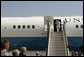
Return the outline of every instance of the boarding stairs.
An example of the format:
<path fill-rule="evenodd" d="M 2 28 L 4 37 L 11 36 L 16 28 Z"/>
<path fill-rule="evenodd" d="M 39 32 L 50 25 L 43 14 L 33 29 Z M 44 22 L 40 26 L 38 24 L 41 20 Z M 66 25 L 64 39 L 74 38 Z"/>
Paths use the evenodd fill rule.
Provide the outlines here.
<path fill-rule="evenodd" d="M 68 45 L 67 40 L 64 34 L 64 30 L 60 32 L 56 32 L 52 31 L 51 26 L 49 30 L 51 31 L 49 31 L 49 35 L 48 48 L 48 52 L 47 56 L 69 56 L 69 49 L 67 47 L 67 43 Z"/>

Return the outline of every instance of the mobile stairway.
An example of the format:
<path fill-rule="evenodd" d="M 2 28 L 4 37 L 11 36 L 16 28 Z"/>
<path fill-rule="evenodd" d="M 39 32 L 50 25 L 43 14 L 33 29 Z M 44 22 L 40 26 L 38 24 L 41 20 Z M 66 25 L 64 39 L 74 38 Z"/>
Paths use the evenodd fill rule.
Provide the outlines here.
<path fill-rule="evenodd" d="M 65 30 L 64 25 L 61 32 L 53 32 L 51 28 L 51 27 L 50 25 L 49 33 L 48 46 L 47 56 L 69 56 L 69 54 L 68 43 L 67 38 L 65 34 Z"/>

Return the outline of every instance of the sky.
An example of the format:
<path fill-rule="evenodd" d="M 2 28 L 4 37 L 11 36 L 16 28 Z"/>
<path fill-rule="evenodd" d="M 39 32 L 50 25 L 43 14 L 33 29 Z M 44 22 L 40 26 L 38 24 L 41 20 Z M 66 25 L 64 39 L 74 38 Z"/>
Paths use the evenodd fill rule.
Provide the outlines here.
<path fill-rule="evenodd" d="M 81 1 L 1 1 L 1 17 L 20 17 L 24 16 L 28 17 L 29 16 L 83 16 L 83 2 Z"/>

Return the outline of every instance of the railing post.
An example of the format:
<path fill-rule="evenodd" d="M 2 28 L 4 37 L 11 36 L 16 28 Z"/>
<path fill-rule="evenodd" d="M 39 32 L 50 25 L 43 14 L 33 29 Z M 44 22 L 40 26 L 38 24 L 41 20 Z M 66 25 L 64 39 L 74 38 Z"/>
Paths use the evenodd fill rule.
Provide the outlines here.
<path fill-rule="evenodd" d="M 69 54 L 68 44 L 68 40 L 67 39 L 65 26 L 65 22 L 64 21 L 63 27 L 63 31 L 64 39 L 66 47 L 66 50 L 67 56 L 71 56 Z"/>
<path fill-rule="evenodd" d="M 46 53 L 46 57 L 48 53 L 48 48 L 49 36 L 49 32 L 50 28 L 49 21 L 47 21 L 47 36 L 46 43 L 47 41 Z"/>

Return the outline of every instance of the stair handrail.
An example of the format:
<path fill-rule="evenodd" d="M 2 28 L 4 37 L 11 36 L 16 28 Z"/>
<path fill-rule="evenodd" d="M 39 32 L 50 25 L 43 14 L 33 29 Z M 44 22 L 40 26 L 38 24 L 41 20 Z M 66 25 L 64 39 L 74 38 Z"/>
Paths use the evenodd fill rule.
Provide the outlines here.
<path fill-rule="evenodd" d="M 68 40 L 67 39 L 65 27 L 65 23 L 63 24 L 62 25 L 62 29 L 64 42 L 66 47 L 65 48 L 66 52 L 66 56 L 70 56 L 68 45 Z"/>
<path fill-rule="evenodd" d="M 48 52 L 49 50 L 49 46 L 51 35 L 52 29 L 51 28 L 51 24 L 49 28 L 49 33 L 48 44 Z M 49 51 L 47 54 L 48 57 L 49 53 Z"/>
<path fill-rule="evenodd" d="M 46 56 L 48 56 L 49 52 L 48 54 L 49 49 L 49 45 L 51 34 L 51 26 L 49 21 L 47 21 L 47 45 Z"/>

